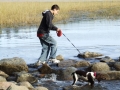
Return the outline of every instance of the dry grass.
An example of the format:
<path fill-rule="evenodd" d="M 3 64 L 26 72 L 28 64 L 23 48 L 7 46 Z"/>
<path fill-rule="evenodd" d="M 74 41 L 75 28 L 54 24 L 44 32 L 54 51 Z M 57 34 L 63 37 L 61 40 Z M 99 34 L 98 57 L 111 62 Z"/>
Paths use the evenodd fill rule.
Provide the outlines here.
<path fill-rule="evenodd" d="M 8 27 L 6 26 L 12 27 L 24 25 L 24 26 L 31 25 L 39 25 L 40 22 L 42 17 L 41 13 L 43 10 L 50 9 L 51 6 L 56 3 L 50 2 L 0 2 L 0 26 L 3 27 Z M 66 20 L 70 18 L 75 16 L 80 17 L 84 14 L 86 13 L 87 18 L 94 18 L 92 19 L 101 18 L 114 19 L 119 18 L 120 14 L 120 2 L 118 1 L 114 1 L 110 2 L 108 1 L 105 1 L 101 2 L 56 2 L 60 7 L 61 9 L 59 15 L 56 16 L 55 22 L 57 21 Z"/>

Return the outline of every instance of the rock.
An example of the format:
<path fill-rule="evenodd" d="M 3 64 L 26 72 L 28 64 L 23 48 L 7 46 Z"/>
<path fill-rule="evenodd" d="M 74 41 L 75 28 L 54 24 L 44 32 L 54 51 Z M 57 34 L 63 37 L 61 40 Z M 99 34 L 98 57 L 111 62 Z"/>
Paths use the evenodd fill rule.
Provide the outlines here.
<path fill-rule="evenodd" d="M 110 62 L 116 62 L 109 57 L 110 56 L 107 56 L 103 57 L 101 60 L 100 58 L 100 62 L 107 62 L 105 63 Z"/>
<path fill-rule="evenodd" d="M 58 65 L 58 67 L 67 67 L 74 66 L 75 65 L 77 61 L 73 60 L 64 60 L 66 61 L 61 61 Z"/>
<path fill-rule="evenodd" d="M 11 84 L 12 86 L 12 83 L 10 82 L 0 82 L 0 90 L 7 90 L 8 86 L 9 88 Z"/>
<path fill-rule="evenodd" d="M 94 63 L 91 68 L 91 71 L 95 71 L 97 72 L 104 71 L 110 71 L 110 67 L 105 63 L 99 62 L 98 63 Z"/>
<path fill-rule="evenodd" d="M 82 54 L 78 54 L 77 56 L 81 58 L 90 58 L 102 56 L 103 55 L 99 53 L 86 51 L 87 52 L 85 52 Z"/>
<path fill-rule="evenodd" d="M 73 80 L 73 79 L 71 74 L 77 70 L 76 68 L 72 67 L 67 67 L 66 69 L 62 69 L 58 71 L 60 73 L 57 73 L 58 77 L 57 75 L 57 80 Z"/>
<path fill-rule="evenodd" d="M 120 80 L 120 71 L 109 71 L 105 72 L 102 72 L 100 73 L 102 76 L 103 77 L 107 80 Z"/>
<path fill-rule="evenodd" d="M 25 86 L 29 89 L 32 90 L 34 88 L 29 82 L 25 81 L 26 82 L 20 82 L 19 85 L 21 86 Z"/>
<path fill-rule="evenodd" d="M 36 88 L 32 90 L 49 90 L 47 88 L 43 87 L 36 87 Z"/>
<path fill-rule="evenodd" d="M 0 60 L 0 70 L 1 70 L 8 74 L 12 74 L 13 72 L 17 72 L 24 71 L 28 72 L 28 67 L 23 59 L 16 57 L 12 58 L 4 59 Z"/>
<path fill-rule="evenodd" d="M 50 66 L 46 64 L 43 64 L 41 68 L 38 69 L 38 71 L 42 74 L 48 74 L 52 73 L 52 70 Z"/>
<path fill-rule="evenodd" d="M 23 71 L 23 72 L 16 73 L 16 76 L 17 80 L 15 81 L 20 82 L 28 81 L 29 83 L 33 83 L 37 82 L 37 79 L 35 77 L 28 73 Z"/>
<path fill-rule="evenodd" d="M 25 86 L 18 86 L 14 84 L 11 84 L 9 88 L 6 90 L 30 90 Z"/>
<path fill-rule="evenodd" d="M 2 76 L 0 76 L 0 82 L 6 82 L 6 78 Z"/>
<path fill-rule="evenodd" d="M 120 62 L 115 62 L 114 67 L 116 70 L 120 71 Z"/>
<path fill-rule="evenodd" d="M 62 55 L 58 55 L 57 57 L 56 55 L 56 59 L 61 61 L 65 60 L 64 59 Z"/>
<path fill-rule="evenodd" d="M 74 66 L 79 68 L 80 67 L 87 67 L 91 65 L 88 61 L 81 61 L 77 62 Z"/>
<path fill-rule="evenodd" d="M 2 76 L 6 78 L 9 76 L 10 75 L 8 75 L 2 71 L 0 71 L 0 76 Z"/>
<path fill-rule="evenodd" d="M 85 85 L 79 86 L 75 85 L 77 86 L 74 86 L 70 85 L 72 86 L 67 86 L 63 88 L 63 90 L 104 90 L 104 88 L 100 85 L 93 85 L 95 86 L 91 89 L 91 86 L 87 84 Z"/>

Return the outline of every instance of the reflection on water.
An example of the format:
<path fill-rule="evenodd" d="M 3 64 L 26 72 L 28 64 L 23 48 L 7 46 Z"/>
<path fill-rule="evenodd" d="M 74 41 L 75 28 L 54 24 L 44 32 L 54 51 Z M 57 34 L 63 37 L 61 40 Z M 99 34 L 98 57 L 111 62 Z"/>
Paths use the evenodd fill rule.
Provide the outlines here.
<path fill-rule="evenodd" d="M 71 41 L 81 52 L 88 51 L 92 51 L 99 52 L 103 54 L 113 56 L 111 57 L 116 58 L 119 56 L 120 50 L 120 44 L 119 40 L 120 36 L 120 21 L 113 21 L 98 20 L 94 21 L 83 21 L 71 23 L 63 24 L 57 24 L 58 27 L 62 29 L 63 32 Z M 20 28 L 8 28 L 0 30 L 0 59 L 4 58 L 13 57 L 21 57 L 25 59 L 27 63 L 35 62 L 40 55 L 41 50 L 41 46 L 39 42 L 39 40 L 36 36 L 37 28 L 39 27 L 24 27 Z M 51 30 L 51 35 L 57 40 L 58 46 L 58 54 L 62 54 L 65 58 L 76 58 L 72 56 L 74 56 L 78 54 L 78 53 L 74 47 L 71 44 L 64 36 L 60 37 L 57 37 L 56 32 L 52 31 Z"/>

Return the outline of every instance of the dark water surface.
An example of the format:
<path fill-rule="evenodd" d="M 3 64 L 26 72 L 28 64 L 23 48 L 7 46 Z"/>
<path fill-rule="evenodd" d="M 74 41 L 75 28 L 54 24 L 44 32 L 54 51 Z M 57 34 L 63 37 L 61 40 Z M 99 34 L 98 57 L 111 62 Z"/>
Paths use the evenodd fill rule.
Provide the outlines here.
<path fill-rule="evenodd" d="M 97 20 L 93 21 L 85 21 L 73 22 L 65 24 L 59 24 L 55 25 L 58 26 L 63 32 L 71 41 L 81 52 L 89 51 L 94 52 L 98 52 L 103 54 L 109 56 L 114 59 L 114 58 L 118 58 L 120 55 L 120 20 L 111 21 L 103 20 Z M 41 46 L 39 42 L 39 40 L 36 36 L 37 28 L 39 27 L 24 27 L 20 28 L 9 28 L 1 29 L 0 32 L 0 59 L 6 58 L 19 57 L 23 58 L 27 63 L 31 63 L 36 62 L 41 52 Z M 58 46 L 58 50 L 57 55 L 61 54 L 66 59 L 75 59 L 79 60 L 79 59 L 75 57 L 78 53 L 77 51 L 71 44 L 64 36 L 58 37 L 57 38 L 56 32 L 52 31 L 51 30 L 51 35 L 57 40 Z"/>

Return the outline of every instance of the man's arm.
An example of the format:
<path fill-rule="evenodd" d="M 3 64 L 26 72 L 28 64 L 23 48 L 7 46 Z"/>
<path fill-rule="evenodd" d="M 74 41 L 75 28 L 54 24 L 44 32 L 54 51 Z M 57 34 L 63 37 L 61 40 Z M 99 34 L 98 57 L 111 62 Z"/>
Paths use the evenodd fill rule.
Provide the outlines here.
<path fill-rule="evenodd" d="M 57 31 L 58 28 L 52 24 L 52 18 L 51 18 L 49 13 L 46 13 L 46 25 L 47 25 L 49 30 L 53 30 Z"/>

